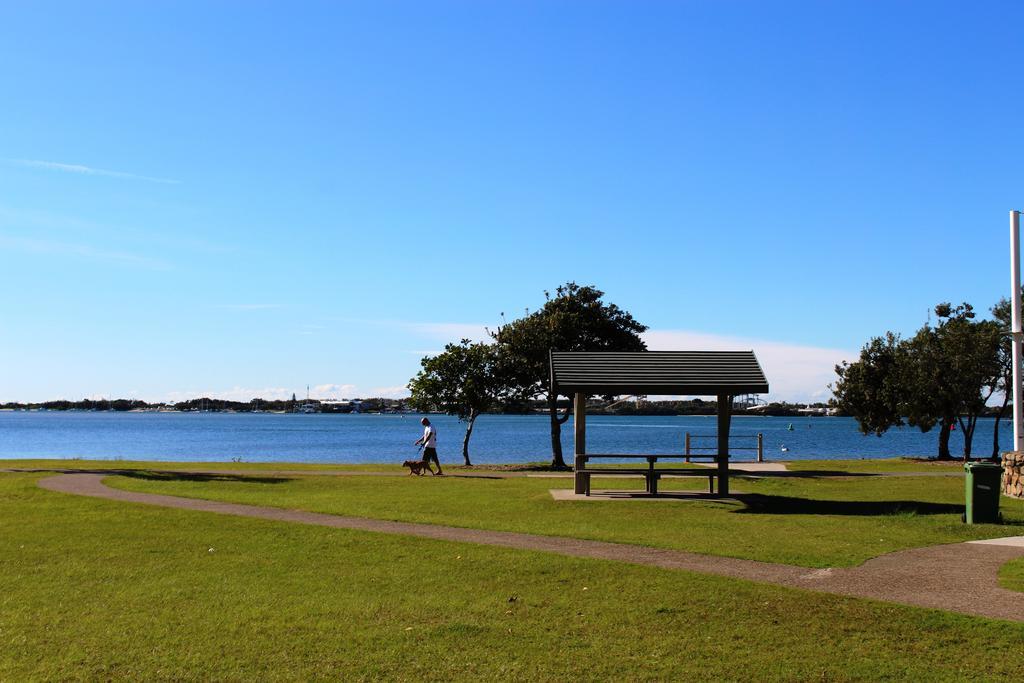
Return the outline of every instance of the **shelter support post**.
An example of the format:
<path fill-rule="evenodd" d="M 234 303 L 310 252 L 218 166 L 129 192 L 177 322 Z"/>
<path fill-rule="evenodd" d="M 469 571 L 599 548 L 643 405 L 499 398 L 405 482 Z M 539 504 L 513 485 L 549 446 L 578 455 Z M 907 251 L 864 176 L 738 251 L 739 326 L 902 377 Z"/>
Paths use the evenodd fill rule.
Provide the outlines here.
<path fill-rule="evenodd" d="M 577 392 L 574 396 L 574 468 L 575 472 L 574 481 L 574 493 L 583 494 L 587 492 L 586 479 L 588 475 L 580 472 L 581 467 L 585 467 L 586 459 L 586 394 Z"/>
<path fill-rule="evenodd" d="M 728 468 L 729 446 L 732 404 L 732 395 L 717 395 L 717 466 L 719 489 L 719 495 L 724 496 L 729 495 L 729 472 Z"/>

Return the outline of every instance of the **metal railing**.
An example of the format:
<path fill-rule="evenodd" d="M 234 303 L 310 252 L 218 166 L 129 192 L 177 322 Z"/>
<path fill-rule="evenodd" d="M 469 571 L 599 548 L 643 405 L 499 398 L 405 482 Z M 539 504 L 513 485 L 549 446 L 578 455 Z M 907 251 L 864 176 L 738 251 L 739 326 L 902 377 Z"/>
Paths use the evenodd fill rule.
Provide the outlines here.
<path fill-rule="evenodd" d="M 686 431 L 685 435 L 684 446 L 685 461 L 690 462 L 690 457 L 714 457 L 718 451 L 716 434 L 692 434 Z M 741 435 L 730 435 L 729 442 L 729 453 L 736 451 L 756 451 L 756 462 L 763 462 L 763 433 L 758 433 L 755 435 L 751 434 Z M 739 439 L 743 443 L 747 443 L 752 439 L 756 440 L 756 446 L 732 446 L 733 442 Z M 710 439 L 713 445 L 704 447 L 705 439 Z M 694 446 L 693 440 L 697 440 Z"/>

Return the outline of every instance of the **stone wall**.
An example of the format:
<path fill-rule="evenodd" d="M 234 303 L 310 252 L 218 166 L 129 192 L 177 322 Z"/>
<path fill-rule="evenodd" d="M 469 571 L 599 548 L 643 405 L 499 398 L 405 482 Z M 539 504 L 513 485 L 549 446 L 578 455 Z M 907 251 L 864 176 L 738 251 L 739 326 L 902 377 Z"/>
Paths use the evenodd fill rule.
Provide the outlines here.
<path fill-rule="evenodd" d="M 1002 479 L 1003 494 L 1006 495 L 1019 498 L 1024 498 L 1024 452 L 1007 452 L 1002 455 L 1003 474 Z"/>

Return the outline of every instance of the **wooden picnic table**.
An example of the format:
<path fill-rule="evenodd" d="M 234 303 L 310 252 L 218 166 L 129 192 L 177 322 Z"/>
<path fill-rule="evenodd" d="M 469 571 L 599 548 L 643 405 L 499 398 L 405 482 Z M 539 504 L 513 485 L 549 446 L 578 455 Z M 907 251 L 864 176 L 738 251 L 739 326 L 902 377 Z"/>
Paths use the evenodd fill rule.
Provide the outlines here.
<path fill-rule="evenodd" d="M 695 477 L 708 477 L 709 493 L 714 494 L 715 478 L 718 474 L 717 469 L 709 468 L 677 467 L 654 467 L 659 459 L 687 459 L 686 454 L 595 454 L 587 453 L 575 455 L 575 469 L 577 482 L 582 485 L 582 494 L 589 496 L 591 492 L 591 477 L 597 475 L 614 475 L 631 474 L 640 475 L 645 478 L 645 491 L 652 495 L 658 494 L 658 482 L 662 476 Z M 647 460 L 647 468 L 637 468 L 613 466 L 594 467 L 589 461 L 595 459 Z"/>

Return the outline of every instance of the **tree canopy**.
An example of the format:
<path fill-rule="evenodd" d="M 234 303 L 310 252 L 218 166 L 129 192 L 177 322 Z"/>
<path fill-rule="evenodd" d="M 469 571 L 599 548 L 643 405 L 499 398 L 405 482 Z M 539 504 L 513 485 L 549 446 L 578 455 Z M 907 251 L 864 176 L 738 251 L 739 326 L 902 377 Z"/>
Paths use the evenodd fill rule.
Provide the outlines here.
<path fill-rule="evenodd" d="M 639 335 L 649 328 L 634 319 L 631 314 L 615 304 L 603 301 L 604 292 L 593 286 L 569 282 L 555 289 L 554 296 L 545 291 L 545 303 L 541 309 L 499 327 L 492 335 L 503 353 L 508 364 L 511 387 L 514 393 L 523 398 L 543 398 L 547 401 L 551 427 L 552 466 L 562 468 L 566 467 L 561 448 L 561 425 L 568 420 L 572 407 L 559 416 L 558 397 L 550 387 L 549 351 L 644 351 L 647 347 Z"/>

